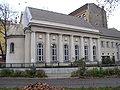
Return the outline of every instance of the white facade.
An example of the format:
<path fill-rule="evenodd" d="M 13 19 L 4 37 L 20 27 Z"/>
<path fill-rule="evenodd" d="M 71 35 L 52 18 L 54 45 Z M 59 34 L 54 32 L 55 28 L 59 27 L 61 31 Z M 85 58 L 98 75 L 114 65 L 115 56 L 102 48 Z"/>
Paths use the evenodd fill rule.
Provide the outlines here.
<path fill-rule="evenodd" d="M 12 36 L 8 38 L 7 47 L 7 58 L 6 63 L 55 63 L 59 62 L 62 63 L 73 62 L 77 59 L 85 58 L 85 61 L 88 62 L 101 62 L 102 58 L 102 56 L 108 56 L 112 57 L 113 56 L 115 57 L 115 61 L 120 61 L 120 37 L 117 38 L 113 37 L 102 36 L 99 31 L 99 30 L 83 27 L 71 25 L 63 24 L 54 22 L 39 20 L 31 19 L 32 17 L 32 15 L 30 15 L 30 12 L 28 8 L 25 12 L 26 14 L 23 15 L 23 18 L 24 17 L 22 21 L 25 23 L 21 29 L 25 32 L 20 36 L 18 35 L 12 35 Z M 13 43 L 14 43 L 14 49 L 12 53 L 10 50 L 10 44 Z M 27 17 L 27 13 L 29 14 L 29 17 Z M 27 28 L 26 26 L 27 23 Z M 102 45 L 103 42 L 103 47 Z"/>

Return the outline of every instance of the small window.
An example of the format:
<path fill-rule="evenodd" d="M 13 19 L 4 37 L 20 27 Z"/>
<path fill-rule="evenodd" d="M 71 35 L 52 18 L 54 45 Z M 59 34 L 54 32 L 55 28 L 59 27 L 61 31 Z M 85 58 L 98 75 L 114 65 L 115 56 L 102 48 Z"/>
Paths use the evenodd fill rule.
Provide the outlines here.
<path fill-rule="evenodd" d="M 52 57 L 52 62 L 57 62 L 57 48 L 56 44 L 52 44 L 51 50 L 52 52 L 51 51 Z"/>
<path fill-rule="evenodd" d="M 14 43 L 12 43 L 14 42 L 10 43 L 10 53 L 14 53 Z"/>
<path fill-rule="evenodd" d="M 104 47 L 104 41 L 101 41 L 101 47 Z"/>
<path fill-rule="evenodd" d="M 86 61 L 88 61 L 88 46 L 84 46 L 85 58 Z"/>
<path fill-rule="evenodd" d="M 114 48 L 114 42 L 111 42 L 111 47 Z"/>
<path fill-rule="evenodd" d="M 65 61 L 69 61 L 69 50 L 68 45 L 64 45 L 64 59 Z"/>
<path fill-rule="evenodd" d="M 77 45 L 75 45 L 75 60 L 79 60 L 79 46 Z"/>
<path fill-rule="evenodd" d="M 38 62 L 42 62 L 43 60 L 43 44 L 42 43 L 38 43 L 37 46 L 37 60 Z"/>
<path fill-rule="evenodd" d="M 109 42 L 107 40 L 106 45 L 107 43 L 107 48 L 109 48 Z"/>
<path fill-rule="evenodd" d="M 96 53 L 96 46 L 93 46 L 93 61 L 96 61 L 96 56 L 97 58 Z"/>

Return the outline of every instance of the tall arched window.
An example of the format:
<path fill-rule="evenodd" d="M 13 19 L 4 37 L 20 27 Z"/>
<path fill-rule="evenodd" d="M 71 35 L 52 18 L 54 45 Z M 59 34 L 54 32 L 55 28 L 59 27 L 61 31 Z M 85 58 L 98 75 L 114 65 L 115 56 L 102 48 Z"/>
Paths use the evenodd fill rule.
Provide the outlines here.
<path fill-rule="evenodd" d="M 96 46 L 93 46 L 93 61 L 96 61 Z"/>
<path fill-rule="evenodd" d="M 75 45 L 75 60 L 79 60 L 79 46 L 77 45 Z"/>
<path fill-rule="evenodd" d="M 85 58 L 86 62 L 88 59 L 88 46 L 84 46 Z"/>
<path fill-rule="evenodd" d="M 68 45 L 64 45 L 64 60 L 67 61 L 69 60 L 69 50 Z"/>
<path fill-rule="evenodd" d="M 37 46 L 37 60 L 38 62 L 42 62 L 43 60 L 43 44 L 42 43 L 38 43 Z"/>
<path fill-rule="evenodd" d="M 52 52 L 52 61 L 55 62 L 57 61 L 57 48 L 56 44 L 52 44 L 51 50 Z"/>
<path fill-rule="evenodd" d="M 10 43 L 10 53 L 14 53 L 14 43 L 12 43 L 14 42 Z"/>

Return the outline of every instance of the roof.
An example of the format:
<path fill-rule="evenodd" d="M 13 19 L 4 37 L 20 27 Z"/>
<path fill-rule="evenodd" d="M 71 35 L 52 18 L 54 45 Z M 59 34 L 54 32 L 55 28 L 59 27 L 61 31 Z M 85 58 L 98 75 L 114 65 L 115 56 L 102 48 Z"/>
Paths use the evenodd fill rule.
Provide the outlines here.
<path fill-rule="evenodd" d="M 12 24 L 10 27 L 10 28 L 7 33 L 9 35 L 24 35 L 24 30 L 23 32 L 22 25 L 20 24 Z"/>
<path fill-rule="evenodd" d="M 75 15 L 82 11 L 87 9 L 88 7 L 88 3 L 79 8 L 69 14 L 70 15 L 74 16 Z"/>
<path fill-rule="evenodd" d="M 32 18 L 32 19 L 46 21 L 58 23 L 63 24 L 75 26 L 88 28 L 93 29 L 95 29 L 91 24 L 87 22 L 82 18 L 72 16 L 63 14 L 50 11 L 38 9 L 30 7 L 28 7 L 29 10 L 31 14 Z"/>
<path fill-rule="evenodd" d="M 120 38 L 120 31 L 116 30 L 118 29 L 112 28 L 109 29 L 105 28 L 98 27 L 96 28 L 100 31 L 100 35 L 111 37 L 113 37 Z"/>

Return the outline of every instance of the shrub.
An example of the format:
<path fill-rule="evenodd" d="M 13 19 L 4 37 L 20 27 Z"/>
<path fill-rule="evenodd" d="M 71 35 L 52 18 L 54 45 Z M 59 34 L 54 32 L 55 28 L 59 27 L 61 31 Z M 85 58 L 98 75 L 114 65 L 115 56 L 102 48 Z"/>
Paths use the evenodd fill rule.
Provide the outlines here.
<path fill-rule="evenodd" d="M 47 76 L 45 72 L 46 71 L 40 70 L 36 70 L 36 72 L 35 76 L 38 77 L 47 77 Z"/>
<path fill-rule="evenodd" d="M 47 77 L 46 73 L 42 70 L 27 70 L 23 71 L 17 70 L 13 71 L 15 70 L 4 69 L 0 71 L 0 77 L 32 77 L 30 78 L 35 77 Z"/>
<path fill-rule="evenodd" d="M 112 69 L 104 69 L 100 67 L 101 68 L 94 68 L 90 70 L 86 70 L 84 74 L 83 73 L 81 74 L 82 71 L 78 70 L 71 73 L 71 77 L 98 77 L 111 76 L 113 75 L 120 76 L 120 69 L 116 68 Z"/>
<path fill-rule="evenodd" d="M 23 77 L 24 75 L 24 71 L 21 71 L 18 70 L 14 71 L 14 72 L 13 76 L 16 77 Z"/>
<path fill-rule="evenodd" d="M 25 76 L 28 77 L 35 77 L 35 75 L 36 71 L 34 70 L 25 70 Z"/>
<path fill-rule="evenodd" d="M 2 71 L 1 69 L 0 76 L 3 77 L 9 77 L 13 76 L 14 72 L 14 70 L 4 69 Z"/>

